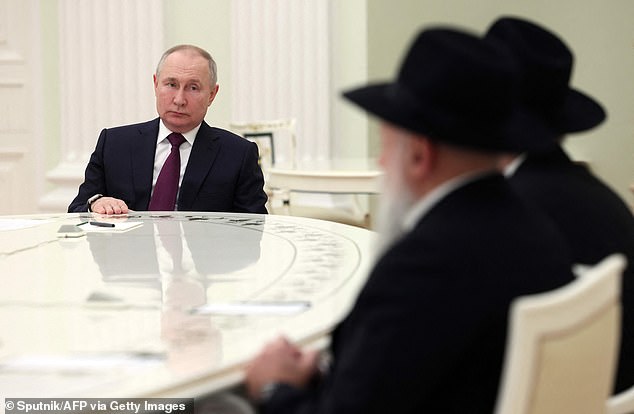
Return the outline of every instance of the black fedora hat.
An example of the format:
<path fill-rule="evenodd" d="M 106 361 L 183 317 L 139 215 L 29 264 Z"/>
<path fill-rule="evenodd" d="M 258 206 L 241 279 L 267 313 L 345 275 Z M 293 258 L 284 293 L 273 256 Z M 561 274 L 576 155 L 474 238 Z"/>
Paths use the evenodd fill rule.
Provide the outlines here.
<path fill-rule="evenodd" d="M 569 86 L 574 60 L 573 54 L 563 41 L 550 31 L 534 23 L 520 18 L 507 16 L 496 20 L 487 31 L 485 39 L 503 43 L 507 45 L 517 60 L 520 71 L 520 99 L 525 106 L 545 123 L 556 138 L 567 133 L 578 132 L 590 129 L 600 124 L 606 118 L 606 114 L 600 103 L 584 93 Z M 547 137 L 537 136 L 546 147 L 550 142 Z"/>
<path fill-rule="evenodd" d="M 424 135 L 436 140 L 464 147 L 493 151 L 524 151 L 533 142 L 525 137 L 548 133 L 537 120 L 522 122 L 520 120 L 531 115 L 519 110 L 517 103 L 517 87 L 518 79 L 517 66 L 514 59 L 505 46 L 484 40 L 472 34 L 450 28 L 437 27 L 421 31 L 410 47 L 402 64 L 396 81 L 374 84 L 345 92 L 344 96 L 369 112 L 395 125 Z"/>

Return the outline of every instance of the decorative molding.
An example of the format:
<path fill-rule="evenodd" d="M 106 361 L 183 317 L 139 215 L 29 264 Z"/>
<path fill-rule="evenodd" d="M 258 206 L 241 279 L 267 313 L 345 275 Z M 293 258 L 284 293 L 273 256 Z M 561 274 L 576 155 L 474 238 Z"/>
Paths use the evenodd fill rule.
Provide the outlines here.
<path fill-rule="evenodd" d="M 8 34 L 9 30 L 8 27 L 10 20 L 13 16 L 9 13 L 8 6 L 8 0 L 0 0 L 0 47 L 5 46 L 8 42 Z"/>
<path fill-rule="evenodd" d="M 26 83 L 25 79 L 21 78 L 0 78 L 0 88 L 7 87 L 23 87 Z"/>
<path fill-rule="evenodd" d="M 7 134 L 17 132 L 24 132 L 29 130 L 29 115 L 25 108 L 29 108 L 26 86 L 24 81 L 7 79 L 0 79 L 0 95 L 2 98 L 0 101 L 0 133 Z"/>
<path fill-rule="evenodd" d="M 25 52 L 22 38 L 15 34 L 24 33 L 24 28 L 19 25 L 27 20 L 31 5 L 19 0 L 0 0 L 0 64 L 24 64 L 25 60 L 24 55 L 20 52 Z"/>
<path fill-rule="evenodd" d="M 28 150 L 24 148 L 0 148 L 0 161 L 15 161 L 23 157 L 27 154 Z"/>
<path fill-rule="evenodd" d="M 28 64 L 36 65 L 31 56 L 31 44 L 40 36 L 33 36 L 34 19 L 39 10 L 37 1 L 0 0 L 0 199 L 4 200 L 0 207 L 0 214 L 22 214 L 35 212 L 35 165 L 34 160 L 35 144 L 33 131 L 35 123 L 39 122 L 33 111 L 33 82 Z"/>
<path fill-rule="evenodd" d="M 77 161 L 73 162 L 63 162 L 59 164 L 52 170 L 48 173 L 46 177 L 49 182 L 53 184 L 54 189 L 40 198 L 39 205 L 41 211 L 66 211 L 67 207 L 76 196 L 78 192 L 78 187 L 83 181 L 84 174 L 83 173 L 86 167 L 85 163 Z"/>
<path fill-rule="evenodd" d="M 86 160 L 86 155 L 92 152 L 100 129 L 105 127 L 148 120 L 155 116 L 155 107 L 151 83 L 151 76 L 162 51 L 162 27 L 154 21 L 156 16 L 161 17 L 161 3 L 151 0 L 138 0 L 133 2 L 122 0 L 110 0 L 106 2 L 88 2 L 80 0 L 60 0 L 60 63 L 61 85 L 61 128 L 63 161 Z"/>
<path fill-rule="evenodd" d="M 3 201 L 2 209 L 3 213 L 16 214 L 22 212 L 24 202 L 28 198 L 24 191 L 24 177 L 29 175 L 25 172 L 26 165 L 22 162 L 27 155 L 28 150 L 24 148 L 0 148 L 0 195 Z"/>
<path fill-rule="evenodd" d="M 21 54 L 14 52 L 16 51 L 4 50 L 0 50 L 0 63 L 5 64 L 22 64 L 26 63 L 24 58 Z"/>
<path fill-rule="evenodd" d="M 329 135 L 330 120 L 329 116 L 329 20 L 330 4 L 329 0 L 298 1 L 294 0 L 279 0 L 267 2 L 247 0 L 233 0 L 231 4 L 232 18 L 231 40 L 232 64 L 232 121 L 236 123 L 255 122 L 276 119 L 297 119 L 297 160 L 328 159 L 330 154 Z"/>
<path fill-rule="evenodd" d="M 85 168 L 100 131 L 104 128 L 149 120 L 156 116 L 155 103 L 152 86 L 152 74 L 163 50 L 163 31 L 162 2 L 151 0 L 117 0 L 101 1 L 59 0 L 60 92 L 61 123 L 60 128 L 62 158 L 57 166 L 46 175 L 48 181 L 56 188 L 41 199 L 40 205 L 44 210 L 66 208 L 76 194 L 78 185 L 82 182 Z"/>

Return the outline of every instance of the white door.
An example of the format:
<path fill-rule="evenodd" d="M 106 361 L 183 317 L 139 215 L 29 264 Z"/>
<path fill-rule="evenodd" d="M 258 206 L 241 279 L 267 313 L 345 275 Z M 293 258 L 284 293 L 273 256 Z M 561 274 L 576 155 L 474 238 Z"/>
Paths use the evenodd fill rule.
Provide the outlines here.
<path fill-rule="evenodd" d="M 29 0 L 0 0 L 0 214 L 20 214 L 36 212 L 37 176 L 35 134 L 39 120 L 38 103 L 34 102 L 34 98 L 37 64 L 34 59 L 39 50 L 38 2 Z"/>

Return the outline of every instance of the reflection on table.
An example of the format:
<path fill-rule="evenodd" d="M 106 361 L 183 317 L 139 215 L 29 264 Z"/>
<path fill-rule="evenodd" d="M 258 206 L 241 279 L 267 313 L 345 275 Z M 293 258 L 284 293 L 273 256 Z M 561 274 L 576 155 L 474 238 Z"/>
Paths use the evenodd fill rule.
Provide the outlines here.
<path fill-rule="evenodd" d="M 76 238 L 57 238 L 60 225 L 87 222 L 80 214 L 0 217 L 0 327 L 0 386 L 4 397 L 194 397 L 235 385 L 241 380 L 241 367 L 268 340 L 282 333 L 305 344 L 320 343 L 351 305 L 368 271 L 373 232 L 340 224 L 294 217 L 208 213 L 143 214 L 113 220 L 142 223 L 126 231 L 95 229 L 83 224 L 87 234 Z"/>

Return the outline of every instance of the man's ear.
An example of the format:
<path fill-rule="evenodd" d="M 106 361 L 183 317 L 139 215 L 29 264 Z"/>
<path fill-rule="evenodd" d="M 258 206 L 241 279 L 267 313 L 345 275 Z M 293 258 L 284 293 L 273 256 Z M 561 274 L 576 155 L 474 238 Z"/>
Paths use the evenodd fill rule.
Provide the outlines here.
<path fill-rule="evenodd" d="M 158 79 L 156 75 L 157 74 L 153 74 L 153 83 L 155 95 L 156 96 L 158 95 L 157 91 L 158 87 Z"/>
<path fill-rule="evenodd" d="M 436 147 L 433 141 L 425 137 L 419 136 L 412 136 L 408 141 L 409 151 L 407 173 L 412 180 L 419 181 L 429 175 L 436 163 L 437 155 Z"/>
<path fill-rule="evenodd" d="M 217 83 L 212 89 L 209 96 L 208 102 L 208 106 L 210 106 L 217 95 L 219 89 L 219 85 Z"/>

